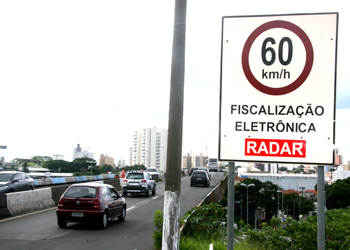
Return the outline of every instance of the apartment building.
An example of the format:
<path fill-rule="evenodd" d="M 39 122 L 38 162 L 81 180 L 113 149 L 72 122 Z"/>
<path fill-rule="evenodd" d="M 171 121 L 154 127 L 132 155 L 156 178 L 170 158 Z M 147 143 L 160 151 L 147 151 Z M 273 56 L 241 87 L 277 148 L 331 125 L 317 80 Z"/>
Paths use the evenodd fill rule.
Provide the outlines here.
<path fill-rule="evenodd" d="M 201 152 L 199 156 L 193 156 L 192 159 L 192 165 L 195 167 L 205 166 L 206 161 L 208 160 L 208 156 L 203 156 L 203 155 Z"/>
<path fill-rule="evenodd" d="M 134 132 L 133 137 L 132 165 L 145 165 L 146 168 L 156 168 L 160 171 L 164 171 L 166 168 L 167 145 L 168 133 L 168 129 L 151 128 L 147 128 L 142 130 Z"/>
<path fill-rule="evenodd" d="M 99 162 L 99 166 L 101 166 L 106 165 L 104 164 L 111 165 L 113 168 L 114 166 L 114 158 L 108 156 L 103 154 L 100 154 Z"/>

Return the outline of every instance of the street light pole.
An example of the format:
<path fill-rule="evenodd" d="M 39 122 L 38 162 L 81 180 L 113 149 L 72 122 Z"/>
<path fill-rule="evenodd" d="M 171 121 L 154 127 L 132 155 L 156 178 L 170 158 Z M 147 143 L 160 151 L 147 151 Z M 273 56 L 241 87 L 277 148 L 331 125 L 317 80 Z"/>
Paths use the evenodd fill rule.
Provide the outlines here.
<path fill-rule="evenodd" d="M 301 212 L 301 208 L 300 195 L 299 198 L 299 210 L 300 216 L 302 213 Z M 304 198 L 304 191 L 305 187 L 300 187 L 300 188 L 302 191 L 302 195 Z"/>
<path fill-rule="evenodd" d="M 252 183 L 252 184 L 247 185 L 243 183 L 241 183 L 241 185 L 246 187 L 247 189 L 247 226 L 248 228 L 249 216 L 249 204 L 248 200 L 249 198 L 248 193 L 248 189 L 250 186 L 254 186 L 255 188 L 255 184 Z"/>
<path fill-rule="evenodd" d="M 277 216 L 278 218 L 279 208 L 279 192 L 280 194 L 279 190 L 277 191 L 278 195 L 278 209 Z"/>
<path fill-rule="evenodd" d="M 282 193 L 282 211 L 283 209 L 283 192 L 279 190 L 277 191 L 278 195 L 278 211 L 279 209 L 279 193 Z"/>
<path fill-rule="evenodd" d="M 92 174 L 92 163 L 94 163 L 94 161 L 86 161 L 86 162 L 91 164 L 90 169 L 91 167 L 91 176 Z"/>

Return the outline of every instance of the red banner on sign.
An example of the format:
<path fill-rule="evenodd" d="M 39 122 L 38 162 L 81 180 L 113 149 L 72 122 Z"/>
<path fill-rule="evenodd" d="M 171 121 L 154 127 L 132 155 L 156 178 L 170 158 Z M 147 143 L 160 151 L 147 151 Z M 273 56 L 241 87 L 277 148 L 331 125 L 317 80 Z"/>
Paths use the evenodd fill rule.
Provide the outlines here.
<path fill-rule="evenodd" d="M 269 139 L 261 139 L 245 138 L 245 156 L 261 156 L 284 157 L 293 157 L 306 158 L 306 140 L 291 140 Z"/>

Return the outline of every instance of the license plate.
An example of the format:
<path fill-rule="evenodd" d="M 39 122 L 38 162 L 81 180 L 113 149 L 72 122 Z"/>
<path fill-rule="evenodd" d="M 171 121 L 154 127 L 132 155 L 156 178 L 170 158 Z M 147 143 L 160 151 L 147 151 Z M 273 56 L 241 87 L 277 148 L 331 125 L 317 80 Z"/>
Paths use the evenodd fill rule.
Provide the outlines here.
<path fill-rule="evenodd" d="M 138 183 L 130 183 L 131 186 L 138 186 L 140 184 Z"/>
<path fill-rule="evenodd" d="M 80 212 L 72 212 L 72 217 L 83 217 L 84 215 L 84 213 Z"/>
<path fill-rule="evenodd" d="M 140 190 L 129 190 L 129 192 L 140 192 Z"/>
<path fill-rule="evenodd" d="M 202 180 L 202 178 L 197 178 L 197 180 Z"/>

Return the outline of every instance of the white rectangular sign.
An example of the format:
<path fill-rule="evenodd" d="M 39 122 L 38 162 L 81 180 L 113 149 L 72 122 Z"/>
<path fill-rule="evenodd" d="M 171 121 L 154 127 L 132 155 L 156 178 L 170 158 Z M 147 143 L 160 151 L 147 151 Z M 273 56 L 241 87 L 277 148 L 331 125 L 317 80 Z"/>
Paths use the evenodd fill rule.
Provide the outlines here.
<path fill-rule="evenodd" d="M 220 107 L 219 144 L 219 161 L 229 161 L 291 163 L 334 165 L 335 124 L 336 68 L 338 13 L 308 14 L 223 17 L 222 32 L 221 78 Z"/>

